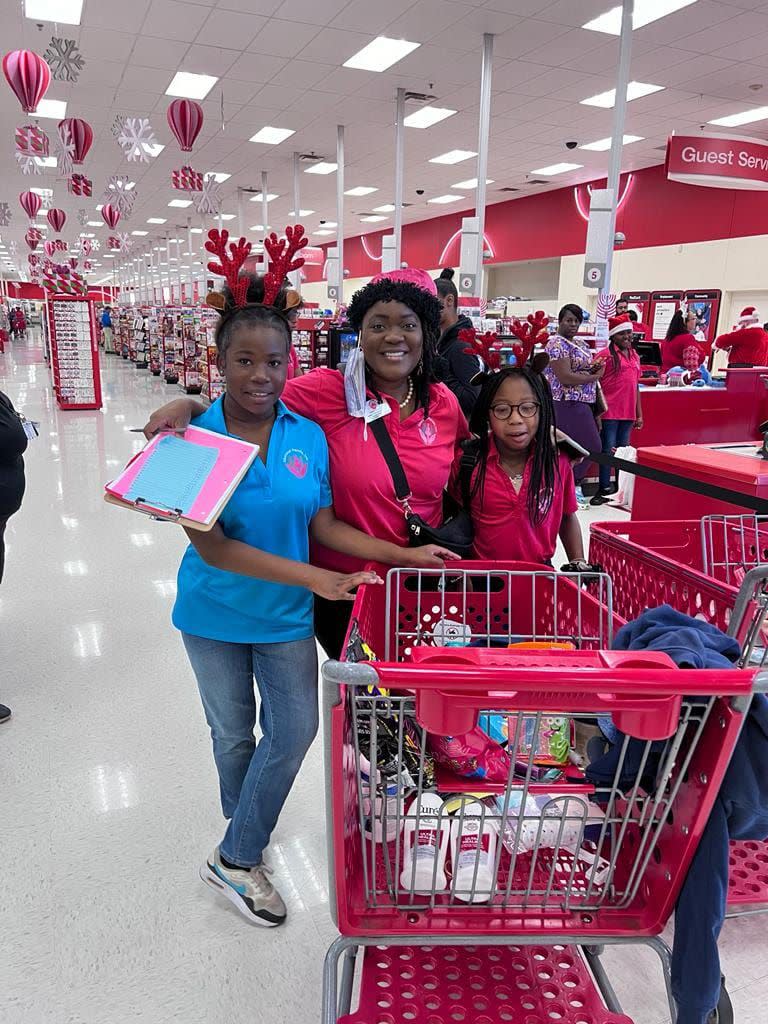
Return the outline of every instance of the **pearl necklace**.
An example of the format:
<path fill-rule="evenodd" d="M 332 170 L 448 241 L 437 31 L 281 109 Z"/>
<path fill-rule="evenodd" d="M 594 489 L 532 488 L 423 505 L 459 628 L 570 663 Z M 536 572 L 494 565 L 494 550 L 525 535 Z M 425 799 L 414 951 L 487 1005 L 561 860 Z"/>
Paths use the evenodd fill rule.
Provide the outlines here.
<path fill-rule="evenodd" d="M 399 403 L 399 407 L 401 410 L 406 408 L 410 402 L 413 396 L 414 388 L 413 379 L 409 377 L 408 382 L 408 390 L 405 399 Z"/>

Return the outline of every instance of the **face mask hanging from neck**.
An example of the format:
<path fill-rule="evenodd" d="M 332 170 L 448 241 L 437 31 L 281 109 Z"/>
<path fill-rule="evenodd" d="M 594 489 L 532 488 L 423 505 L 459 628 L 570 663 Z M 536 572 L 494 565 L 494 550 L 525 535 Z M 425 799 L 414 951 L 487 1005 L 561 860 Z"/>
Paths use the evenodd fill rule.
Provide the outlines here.
<path fill-rule="evenodd" d="M 347 410 L 350 416 L 364 420 L 364 440 L 368 439 L 367 424 L 382 417 L 390 414 L 391 410 L 387 403 L 366 395 L 365 358 L 362 350 L 358 345 L 350 354 L 345 366 L 344 377 L 345 394 Z"/>

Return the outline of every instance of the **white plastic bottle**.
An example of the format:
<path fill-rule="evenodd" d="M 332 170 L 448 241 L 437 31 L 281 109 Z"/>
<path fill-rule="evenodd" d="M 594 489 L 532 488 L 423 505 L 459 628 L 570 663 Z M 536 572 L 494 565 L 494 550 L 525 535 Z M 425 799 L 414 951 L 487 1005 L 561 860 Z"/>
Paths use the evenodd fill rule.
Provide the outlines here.
<path fill-rule="evenodd" d="M 448 816 L 439 816 L 444 803 L 437 794 L 426 792 L 412 802 L 408 810 L 403 833 L 404 839 L 403 867 L 400 878 L 401 885 L 404 890 L 422 894 L 443 891 L 447 884 L 445 865 L 450 829 Z"/>
<path fill-rule="evenodd" d="M 454 816 L 451 829 L 452 862 L 454 879 L 452 891 L 459 901 L 477 903 L 488 902 L 491 897 L 497 840 L 497 825 L 491 818 L 492 812 L 487 810 L 478 801 L 464 805 L 463 812 L 459 810 Z"/>

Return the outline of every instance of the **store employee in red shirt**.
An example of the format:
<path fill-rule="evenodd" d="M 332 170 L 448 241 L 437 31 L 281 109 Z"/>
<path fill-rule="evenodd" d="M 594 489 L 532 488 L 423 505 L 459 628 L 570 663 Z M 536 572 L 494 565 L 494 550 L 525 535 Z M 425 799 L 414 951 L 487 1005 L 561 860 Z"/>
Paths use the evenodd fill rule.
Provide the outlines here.
<path fill-rule="evenodd" d="M 755 308 L 751 306 L 743 310 L 739 319 L 739 328 L 733 332 L 719 336 L 714 343 L 716 348 L 729 351 L 729 366 L 768 366 L 768 332 L 762 327 L 762 319 Z"/>
<path fill-rule="evenodd" d="M 432 357 L 439 333 L 440 311 L 435 285 L 427 273 L 413 268 L 380 275 L 355 294 L 347 310 L 348 320 L 358 333 L 364 362 L 367 397 L 380 412 L 412 488 L 411 509 L 434 527 L 442 521 L 443 495 L 460 442 L 470 435 L 456 396 L 445 385 L 432 382 Z M 326 435 L 329 447 L 331 488 L 339 518 L 371 535 L 403 546 L 409 541 L 404 511 L 396 497 L 392 477 L 367 422 L 348 413 L 343 375 L 334 369 L 319 368 L 287 383 L 281 399 L 289 409 L 318 423 Z M 328 655 L 339 657 L 352 609 L 350 603 L 315 598 L 315 634 Z M 181 399 L 169 403 L 154 413 L 144 431 L 150 435 L 162 429 L 182 429 L 206 408 L 198 399 Z M 340 572 L 356 572 L 361 562 L 314 545 L 311 558 L 314 565 Z"/>

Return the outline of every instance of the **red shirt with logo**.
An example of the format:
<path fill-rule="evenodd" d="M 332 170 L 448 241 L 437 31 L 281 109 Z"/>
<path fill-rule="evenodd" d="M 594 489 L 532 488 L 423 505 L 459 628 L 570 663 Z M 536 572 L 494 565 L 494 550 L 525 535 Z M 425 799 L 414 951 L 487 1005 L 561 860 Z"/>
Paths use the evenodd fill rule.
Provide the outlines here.
<path fill-rule="evenodd" d="M 318 368 L 287 383 L 282 399 L 290 409 L 318 423 L 325 433 L 329 446 L 331 484 L 337 517 L 375 538 L 406 546 L 408 537 L 403 509 L 397 500 L 391 474 L 369 426 L 366 440 L 363 420 L 349 415 L 346 405 L 343 375 L 335 369 Z M 430 386 L 429 418 L 425 419 L 421 408 L 401 422 L 398 403 L 387 395 L 381 396 L 392 410 L 383 419 L 396 448 L 412 491 L 410 507 L 430 525 L 440 525 L 443 514 L 443 495 L 460 442 L 469 437 L 468 425 L 455 395 L 442 383 Z M 312 548 L 312 563 L 322 568 L 345 573 L 357 572 L 363 565 L 359 559 L 331 551 L 315 543 Z"/>
<path fill-rule="evenodd" d="M 635 420 L 638 387 L 641 375 L 641 365 L 639 356 L 633 349 L 625 353 L 618 353 L 618 366 L 614 365 L 613 353 L 607 348 L 598 357 L 606 362 L 606 369 L 600 382 L 608 408 L 603 418 L 614 420 Z"/>

